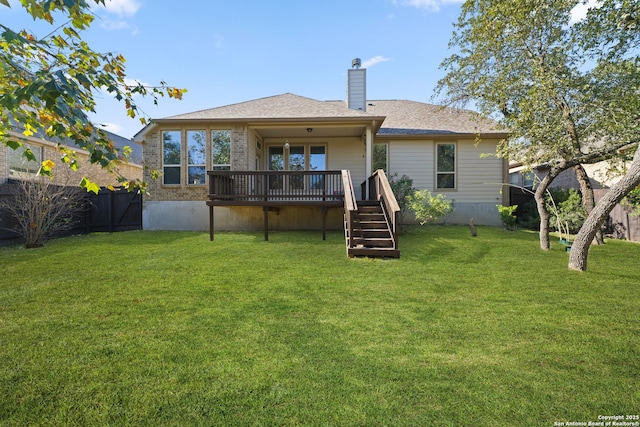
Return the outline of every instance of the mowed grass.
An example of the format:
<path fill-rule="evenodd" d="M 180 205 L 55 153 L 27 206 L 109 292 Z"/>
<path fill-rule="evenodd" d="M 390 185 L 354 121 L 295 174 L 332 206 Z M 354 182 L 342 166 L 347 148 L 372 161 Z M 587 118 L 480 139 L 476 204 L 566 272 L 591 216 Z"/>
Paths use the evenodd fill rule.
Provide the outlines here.
<path fill-rule="evenodd" d="M 466 227 L 409 228 L 401 236 L 402 257 L 398 260 L 347 259 L 342 234 L 333 232 L 324 242 L 318 232 L 272 232 L 267 243 L 260 233 L 221 233 L 210 243 L 206 233 L 170 232 L 134 232 L 73 237 L 49 242 L 45 248 L 30 251 L 18 247 L 0 248 L 0 425 L 170 425 L 551 426 L 555 423 L 598 421 L 598 416 L 640 413 L 640 245 L 610 240 L 604 247 L 592 247 L 587 273 L 567 271 L 567 255 L 557 243 L 548 254 L 539 249 L 536 234 L 480 227 L 474 239 Z"/>

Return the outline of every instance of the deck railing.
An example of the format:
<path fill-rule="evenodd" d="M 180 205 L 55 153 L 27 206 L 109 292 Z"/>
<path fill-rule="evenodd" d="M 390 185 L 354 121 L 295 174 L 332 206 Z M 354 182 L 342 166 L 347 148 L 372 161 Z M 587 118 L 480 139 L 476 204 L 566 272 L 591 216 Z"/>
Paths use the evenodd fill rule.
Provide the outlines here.
<path fill-rule="evenodd" d="M 345 233 L 347 237 L 347 249 L 353 247 L 353 217 L 357 212 L 357 203 L 349 170 L 342 170 L 342 178 L 344 189 L 345 187 L 344 196 L 345 226 Z"/>
<path fill-rule="evenodd" d="M 388 223 L 389 223 L 394 242 L 394 248 L 398 249 L 399 214 L 400 209 L 384 170 L 378 168 L 369 178 L 369 199 L 380 201 Z"/>
<path fill-rule="evenodd" d="M 341 171 L 208 171 L 209 185 L 209 200 L 216 204 L 257 205 L 272 204 L 318 204 L 329 203 L 342 204 L 344 196 L 344 190 Z"/>

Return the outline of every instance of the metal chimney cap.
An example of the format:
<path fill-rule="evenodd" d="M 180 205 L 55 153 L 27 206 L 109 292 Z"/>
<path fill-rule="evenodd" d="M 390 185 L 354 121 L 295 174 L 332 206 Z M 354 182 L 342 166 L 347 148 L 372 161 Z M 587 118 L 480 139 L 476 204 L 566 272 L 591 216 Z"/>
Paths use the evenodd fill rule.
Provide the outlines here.
<path fill-rule="evenodd" d="M 361 66 L 361 59 L 359 58 L 354 58 L 352 61 L 352 68 L 359 69 Z"/>

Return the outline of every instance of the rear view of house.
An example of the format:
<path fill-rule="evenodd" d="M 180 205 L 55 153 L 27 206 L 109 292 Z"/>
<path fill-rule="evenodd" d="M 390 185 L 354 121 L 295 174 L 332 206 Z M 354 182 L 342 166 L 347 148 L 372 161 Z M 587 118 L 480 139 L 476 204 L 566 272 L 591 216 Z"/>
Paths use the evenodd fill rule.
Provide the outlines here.
<path fill-rule="evenodd" d="M 262 229 L 267 221 L 270 229 L 342 229 L 344 225 L 344 197 L 349 191 L 344 185 L 342 172 L 348 170 L 355 200 L 370 198 L 375 181 L 369 180 L 377 169 L 383 169 L 389 178 L 406 175 L 413 179 L 414 187 L 444 194 L 454 200 L 455 211 L 449 219 L 450 223 L 467 223 L 472 216 L 477 224 L 500 225 L 496 204 L 506 203 L 500 190 L 509 170 L 504 161 L 494 156 L 497 143 L 507 135 L 492 121 L 481 118 L 474 113 L 405 100 L 366 100 L 366 72 L 355 59 L 352 68 L 348 70 L 346 101 L 321 101 L 289 93 L 155 120 L 134 138 L 143 144 L 144 161 L 150 168 L 162 171 L 162 178 L 153 181 L 148 172 L 145 178 L 150 184 L 143 215 L 145 229 L 206 230 L 211 226 L 218 230 L 241 230 Z M 256 208 L 260 199 L 273 201 L 276 193 L 281 195 L 277 204 L 261 210 Z M 293 203 L 293 195 L 308 203 Z"/>

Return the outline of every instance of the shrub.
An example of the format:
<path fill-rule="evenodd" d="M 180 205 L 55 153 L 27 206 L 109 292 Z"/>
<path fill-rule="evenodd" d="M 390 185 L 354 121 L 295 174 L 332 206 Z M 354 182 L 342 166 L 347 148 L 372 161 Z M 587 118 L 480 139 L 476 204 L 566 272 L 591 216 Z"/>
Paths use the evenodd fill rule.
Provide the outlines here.
<path fill-rule="evenodd" d="M 640 185 L 634 189 L 623 199 L 622 204 L 624 206 L 630 207 L 632 210 L 631 215 L 638 216 L 640 215 Z"/>
<path fill-rule="evenodd" d="M 418 190 L 408 197 L 409 206 L 415 214 L 416 219 L 422 225 L 429 222 L 434 222 L 440 219 L 443 219 L 443 223 L 450 214 L 454 211 L 453 200 L 448 200 L 445 195 L 441 194 L 433 195 L 427 190 Z"/>
<path fill-rule="evenodd" d="M 409 198 L 414 194 L 416 190 L 413 186 L 413 180 L 406 175 L 398 178 L 396 173 L 391 177 L 390 186 L 400 208 L 400 222 L 404 224 L 404 219 L 408 210 L 410 209 L 409 204 Z"/>
<path fill-rule="evenodd" d="M 559 225 L 563 228 L 563 232 L 574 234 L 578 232 L 582 225 L 586 217 L 582 204 L 581 193 L 575 189 L 551 189 L 546 197 L 547 206 L 551 215 L 550 226 L 557 229 Z M 539 228 L 540 220 L 535 200 L 532 199 L 523 204 L 521 214 L 517 220 L 517 224 L 524 228 L 531 229 L 535 229 Z M 560 217 L 560 224 L 557 222 Z"/>
<path fill-rule="evenodd" d="M 511 230 L 515 230 L 517 217 L 514 214 L 518 206 L 517 205 L 507 206 L 499 205 L 495 205 L 498 209 L 500 215 L 501 221 L 506 229 Z"/>
<path fill-rule="evenodd" d="M 27 177 L 10 185 L 10 197 L 0 201 L 0 209 L 4 209 L 15 219 L 16 225 L 8 229 L 24 239 L 25 248 L 35 248 L 43 246 L 45 241 L 55 235 L 72 228 L 75 216 L 84 208 L 84 191 L 78 187 L 53 184 L 49 177 L 38 175 L 34 177 Z"/>
<path fill-rule="evenodd" d="M 528 229 L 535 230 L 539 229 L 540 223 L 540 218 L 538 213 L 537 206 L 535 199 L 531 199 L 521 205 L 521 214 L 517 218 L 517 225 L 523 228 Z"/>
<path fill-rule="evenodd" d="M 551 191 L 552 201 L 548 199 L 551 214 L 550 226 L 562 231 L 565 233 L 576 234 L 582 226 L 586 217 L 582 204 L 582 198 L 580 192 L 575 189 L 570 189 L 566 190 L 555 190 Z"/>

